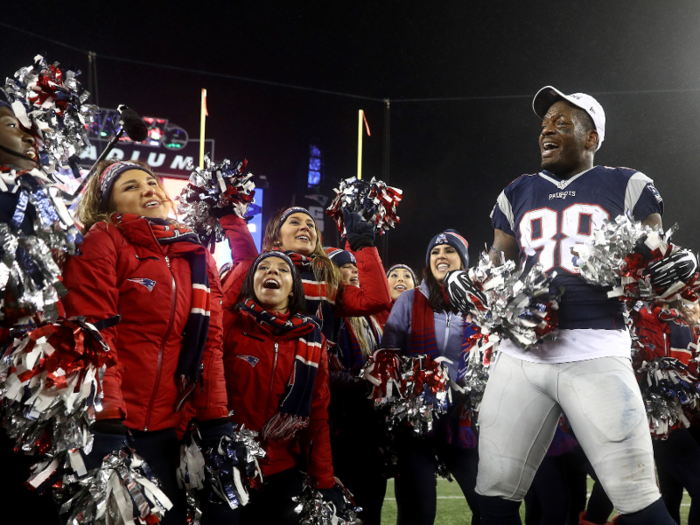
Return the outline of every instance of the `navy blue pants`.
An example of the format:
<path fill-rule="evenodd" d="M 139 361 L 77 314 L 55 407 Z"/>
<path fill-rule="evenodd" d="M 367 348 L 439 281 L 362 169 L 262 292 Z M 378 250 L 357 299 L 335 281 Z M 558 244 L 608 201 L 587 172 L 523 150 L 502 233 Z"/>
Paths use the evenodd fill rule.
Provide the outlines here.
<path fill-rule="evenodd" d="M 700 446 L 693 435 L 698 430 L 679 429 L 672 432 L 667 440 L 653 440 L 655 459 L 659 475 L 660 490 L 668 511 L 678 523 L 680 503 L 678 485 L 687 490 L 692 499 L 688 519 L 688 525 L 700 525 Z M 680 490 L 680 497 L 682 500 L 682 490 Z"/>
<path fill-rule="evenodd" d="M 473 514 L 471 525 L 479 525 L 480 519 L 477 495 L 475 490 L 478 461 L 478 448 L 464 449 L 442 442 L 437 438 L 429 438 L 423 439 L 400 435 L 397 439 L 397 454 L 398 460 L 395 490 L 398 510 L 397 525 L 433 525 L 436 514 L 436 480 L 437 458 L 444 462 L 447 468 L 459 485 Z"/>
<path fill-rule="evenodd" d="M 537 471 L 532 484 L 525 497 L 525 525 L 561 525 L 566 522 L 569 500 L 567 481 L 560 460 L 560 456 L 545 456 Z"/>
<path fill-rule="evenodd" d="M 246 525 L 261 525 L 265 524 L 286 525 L 299 524 L 299 515 L 294 512 L 296 505 L 292 498 L 299 495 L 302 489 L 303 478 L 301 472 L 294 467 L 272 475 L 266 476 L 262 490 L 250 489 L 250 500 L 246 506 L 242 508 L 240 523 Z"/>

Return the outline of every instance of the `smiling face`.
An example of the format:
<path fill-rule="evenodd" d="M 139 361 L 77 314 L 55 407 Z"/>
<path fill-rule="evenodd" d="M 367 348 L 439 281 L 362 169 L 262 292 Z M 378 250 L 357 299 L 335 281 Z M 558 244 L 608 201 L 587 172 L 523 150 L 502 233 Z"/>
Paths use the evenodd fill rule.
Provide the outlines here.
<path fill-rule="evenodd" d="M 358 271 L 357 266 L 353 263 L 348 263 L 340 267 L 340 272 L 342 276 L 344 284 L 351 286 L 359 287 L 359 282 Z"/>
<path fill-rule="evenodd" d="M 37 164 L 29 159 L 37 159 L 37 154 L 35 148 L 35 141 L 33 137 L 22 129 L 13 112 L 6 106 L 0 106 L 0 144 L 4 147 L 30 158 L 26 159 L 0 149 L 0 165 L 11 166 L 20 169 L 33 169 Z"/>
<path fill-rule="evenodd" d="M 317 237 L 315 222 L 310 216 L 305 213 L 299 212 L 290 215 L 281 227 L 278 236 L 281 250 L 290 250 L 306 256 L 311 255 L 316 247 Z"/>
<path fill-rule="evenodd" d="M 430 267 L 432 274 L 436 281 L 442 283 L 446 273 L 451 270 L 462 269 L 462 261 L 456 249 L 449 245 L 444 244 L 442 245 L 437 245 L 430 251 Z"/>
<path fill-rule="evenodd" d="M 111 201 L 114 207 L 114 211 L 121 213 L 128 213 L 151 218 L 166 219 L 171 208 L 171 203 L 164 189 L 153 175 L 141 170 L 131 169 L 121 174 L 114 183 L 112 190 Z"/>
<path fill-rule="evenodd" d="M 404 291 L 414 289 L 415 285 L 411 273 L 404 269 L 399 268 L 390 272 L 388 277 L 391 299 L 395 301 Z"/>
<path fill-rule="evenodd" d="M 288 307 L 289 299 L 292 295 L 293 279 L 292 271 L 286 262 L 282 258 L 271 256 L 262 260 L 257 267 L 254 275 L 253 286 L 257 302 L 268 311 L 285 311 Z"/>
<path fill-rule="evenodd" d="M 543 119 L 539 142 L 541 154 L 541 167 L 546 170 L 562 178 L 568 178 L 593 166 L 593 158 L 598 138 L 597 130 L 592 129 L 584 112 L 565 101 L 558 101 L 551 106 Z"/>

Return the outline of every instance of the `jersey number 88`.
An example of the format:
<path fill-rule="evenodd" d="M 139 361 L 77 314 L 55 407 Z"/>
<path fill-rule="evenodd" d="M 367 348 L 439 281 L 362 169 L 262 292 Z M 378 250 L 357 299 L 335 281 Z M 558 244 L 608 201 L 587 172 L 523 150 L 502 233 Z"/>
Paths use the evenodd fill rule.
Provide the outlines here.
<path fill-rule="evenodd" d="M 579 274 L 579 269 L 573 263 L 573 255 L 570 250 L 577 244 L 581 244 L 587 241 L 596 227 L 602 226 L 603 220 L 609 218 L 609 213 L 599 205 L 576 203 L 559 212 L 549 208 L 541 208 L 525 213 L 520 221 L 519 228 L 521 248 L 526 255 L 533 256 L 539 252 L 539 261 L 542 265 L 545 273 L 557 266 L 573 274 Z"/>

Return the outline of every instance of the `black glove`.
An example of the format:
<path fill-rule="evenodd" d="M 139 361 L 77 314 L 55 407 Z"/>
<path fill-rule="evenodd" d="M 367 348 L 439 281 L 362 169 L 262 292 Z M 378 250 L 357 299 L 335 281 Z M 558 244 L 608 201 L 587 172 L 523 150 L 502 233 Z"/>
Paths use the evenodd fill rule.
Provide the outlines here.
<path fill-rule="evenodd" d="M 94 423 L 90 429 L 94 437 L 93 445 L 90 454 L 85 454 L 83 450 L 81 452 L 85 466 L 88 471 L 98 468 L 102 465 L 103 458 L 112 452 L 121 448 L 127 444 L 126 440 L 128 428 L 119 420 L 102 420 Z"/>
<path fill-rule="evenodd" d="M 678 282 L 686 283 L 696 273 L 698 264 L 695 254 L 688 250 L 682 249 L 671 255 L 649 264 L 645 272 L 650 277 L 650 281 L 653 287 L 657 289 L 663 290 Z"/>
<path fill-rule="evenodd" d="M 375 229 L 373 224 L 363 220 L 360 214 L 343 209 L 343 213 L 345 226 L 348 242 L 352 251 L 358 251 L 366 247 L 373 247 L 375 239 Z"/>
<path fill-rule="evenodd" d="M 487 298 L 483 291 L 478 289 L 470 279 L 466 270 L 452 270 L 445 275 L 443 283 L 450 299 L 450 303 L 457 308 L 463 314 L 475 313 L 486 310 L 487 306 Z"/>
<path fill-rule="evenodd" d="M 331 502 L 335 505 L 337 513 L 345 506 L 343 495 L 343 490 L 337 483 L 334 487 L 327 489 L 318 489 L 325 501 Z"/>
<path fill-rule="evenodd" d="M 199 431 L 202 439 L 201 443 L 202 449 L 206 449 L 210 447 L 218 445 L 218 444 L 222 436 L 231 436 L 233 432 L 233 425 L 228 418 L 220 418 L 199 423 Z"/>

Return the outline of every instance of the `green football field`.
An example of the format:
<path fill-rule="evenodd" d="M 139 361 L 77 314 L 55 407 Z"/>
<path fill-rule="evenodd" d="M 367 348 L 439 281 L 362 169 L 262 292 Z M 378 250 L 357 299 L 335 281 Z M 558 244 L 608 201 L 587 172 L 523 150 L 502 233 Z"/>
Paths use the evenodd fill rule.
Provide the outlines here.
<path fill-rule="evenodd" d="M 437 490 L 438 495 L 436 525 L 469 525 L 471 521 L 471 512 L 456 482 L 450 482 L 439 478 Z M 396 502 L 394 496 L 394 486 L 393 479 L 388 482 L 387 493 L 382 512 L 382 524 L 390 525 L 396 523 Z M 690 500 L 686 492 L 681 509 L 681 525 L 687 524 Z M 520 509 L 522 519 L 524 522 L 524 504 Z M 589 492 L 592 486 L 592 481 L 589 477 Z"/>

